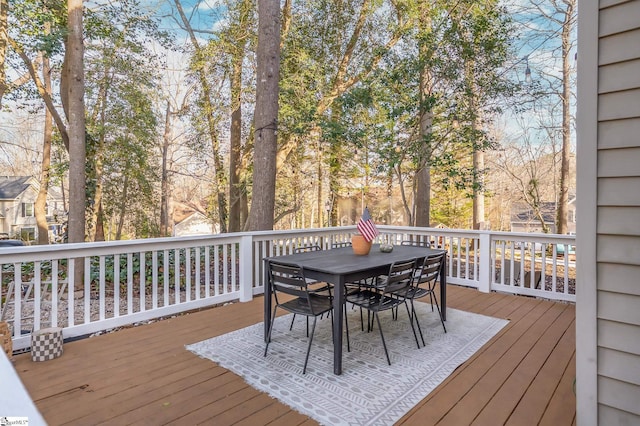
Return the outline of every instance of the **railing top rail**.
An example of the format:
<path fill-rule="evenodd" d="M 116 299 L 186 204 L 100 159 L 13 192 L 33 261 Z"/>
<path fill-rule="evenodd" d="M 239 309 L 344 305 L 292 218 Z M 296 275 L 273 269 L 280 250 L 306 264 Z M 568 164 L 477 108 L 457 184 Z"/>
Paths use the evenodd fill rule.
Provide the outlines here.
<path fill-rule="evenodd" d="M 355 225 L 339 227 L 306 229 L 274 230 L 180 237 L 170 237 L 139 240 L 127 240 L 83 243 L 8 247 L 0 249 L 0 263 L 10 263 L 24 261 L 27 254 L 30 261 L 38 261 L 79 257 L 132 253 L 146 251 L 178 249 L 202 245 L 226 244 L 239 242 L 242 237 L 251 236 L 254 241 L 263 241 L 300 236 L 318 235 L 318 236 L 358 232 Z M 492 240 L 515 240 L 545 243 L 568 243 L 576 241 L 574 235 L 517 233 L 494 231 L 465 230 L 441 228 L 414 227 L 383 225 L 378 225 L 379 230 L 384 233 L 395 232 L 422 235 L 438 235 L 477 238 L 481 235 L 489 234 Z"/>

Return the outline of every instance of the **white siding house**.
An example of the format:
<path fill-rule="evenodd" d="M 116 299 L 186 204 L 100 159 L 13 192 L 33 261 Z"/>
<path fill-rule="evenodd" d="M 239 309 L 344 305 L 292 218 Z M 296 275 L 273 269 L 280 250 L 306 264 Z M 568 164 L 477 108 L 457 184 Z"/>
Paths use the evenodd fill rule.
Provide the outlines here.
<path fill-rule="evenodd" d="M 579 425 L 640 425 L 640 0 L 580 1 L 578 36 L 578 80 L 577 161 L 578 175 L 577 200 L 580 213 L 577 223 L 577 245 L 580 249 L 577 264 L 578 281 L 576 330 L 577 420 Z"/>
<path fill-rule="evenodd" d="M 38 230 L 35 217 L 34 205 L 38 192 L 38 184 L 36 180 L 27 176 L 0 176 L 0 236 L 7 238 L 22 239 L 27 241 L 36 240 Z M 64 215 L 62 203 L 59 197 L 51 196 L 55 191 L 50 191 L 47 203 L 47 219 L 51 234 L 57 233 Z"/>

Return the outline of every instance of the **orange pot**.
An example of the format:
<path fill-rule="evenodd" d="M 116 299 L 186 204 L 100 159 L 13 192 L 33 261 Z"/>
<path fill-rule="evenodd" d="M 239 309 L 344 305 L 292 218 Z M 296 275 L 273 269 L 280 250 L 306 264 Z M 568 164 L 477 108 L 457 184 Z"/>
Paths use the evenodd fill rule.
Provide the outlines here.
<path fill-rule="evenodd" d="M 352 247 L 355 255 L 368 255 L 372 245 L 372 242 L 367 241 L 362 235 L 352 235 Z"/>

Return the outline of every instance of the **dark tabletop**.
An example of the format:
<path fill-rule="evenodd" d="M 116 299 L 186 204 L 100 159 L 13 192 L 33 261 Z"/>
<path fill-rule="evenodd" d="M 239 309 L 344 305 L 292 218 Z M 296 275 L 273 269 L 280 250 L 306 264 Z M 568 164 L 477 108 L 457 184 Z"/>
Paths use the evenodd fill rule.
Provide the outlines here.
<path fill-rule="evenodd" d="M 371 248 L 369 255 L 355 255 L 351 247 L 300 253 L 290 255 L 270 257 L 266 259 L 301 266 L 306 270 L 310 270 L 332 274 L 343 274 L 364 271 L 384 265 L 390 265 L 395 262 L 404 261 L 436 254 L 442 253 L 444 250 L 433 249 L 415 246 L 394 246 L 393 251 L 389 253 L 384 253 L 379 250 L 379 245 L 375 244 Z"/>

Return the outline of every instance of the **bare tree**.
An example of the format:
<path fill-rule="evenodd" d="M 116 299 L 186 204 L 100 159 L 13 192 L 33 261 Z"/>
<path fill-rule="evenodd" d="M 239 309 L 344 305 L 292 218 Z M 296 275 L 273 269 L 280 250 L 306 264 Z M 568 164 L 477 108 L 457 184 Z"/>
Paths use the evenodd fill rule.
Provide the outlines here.
<path fill-rule="evenodd" d="M 210 141 L 212 145 L 212 153 L 214 162 L 215 174 L 214 188 L 217 194 L 219 223 L 221 232 L 227 232 L 227 222 L 226 177 L 220 152 L 220 141 L 216 127 L 217 121 L 215 117 L 215 108 L 212 102 L 212 89 L 207 77 L 205 66 L 206 60 L 206 55 L 205 50 L 201 46 L 179 0 L 173 0 L 181 19 L 182 24 L 189 35 L 191 43 L 195 51 L 195 63 L 202 92 L 202 102 L 204 109 Z"/>

